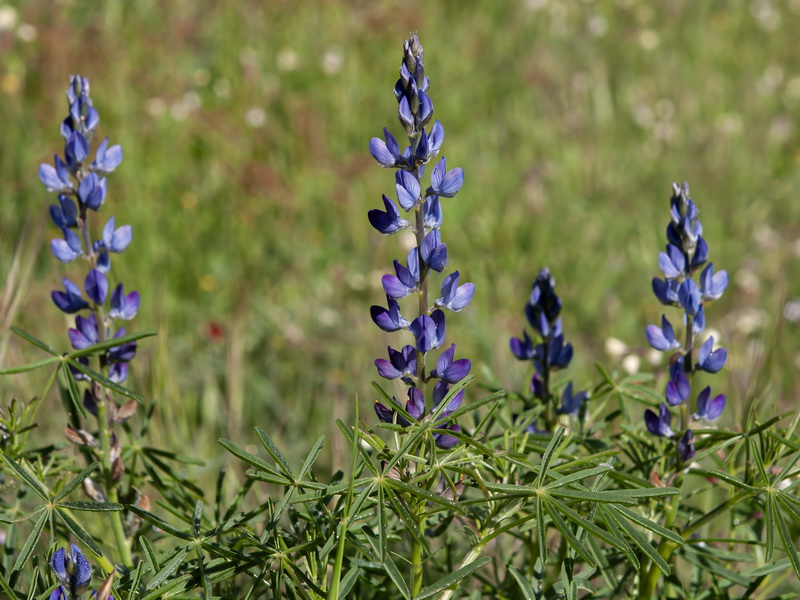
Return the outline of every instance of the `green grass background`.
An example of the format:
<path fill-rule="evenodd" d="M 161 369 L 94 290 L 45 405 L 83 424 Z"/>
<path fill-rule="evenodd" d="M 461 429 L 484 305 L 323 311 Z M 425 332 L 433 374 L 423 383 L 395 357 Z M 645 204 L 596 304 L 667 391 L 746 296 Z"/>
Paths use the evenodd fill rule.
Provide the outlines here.
<path fill-rule="evenodd" d="M 723 299 L 710 307 L 706 317 L 730 351 L 728 367 L 712 383 L 731 400 L 723 425 L 736 429 L 753 391 L 765 391 L 771 406 L 796 407 L 800 363 L 798 322 L 787 320 L 766 376 L 756 385 L 762 357 L 786 303 L 800 294 L 800 200 L 800 134 L 797 121 L 800 108 L 800 2 L 505 1 L 501 2 L 287 1 L 32 1 L 0 4 L 7 22 L 0 34 L 0 281 L 0 365 L 15 365 L 41 357 L 6 330 L 13 323 L 66 351 L 68 323 L 48 298 L 65 274 L 80 282 L 82 265 L 60 266 L 46 247 L 56 232 L 46 213 L 52 198 L 37 180 L 38 165 L 64 149 L 57 129 L 67 110 L 63 94 L 70 72 L 90 77 L 93 101 L 101 116 L 100 135 L 123 145 L 125 161 L 111 177 L 103 215 L 134 226 L 134 243 L 114 264 L 113 279 L 142 292 L 142 306 L 133 328 L 158 328 L 160 337 L 142 342 L 130 385 L 161 404 L 153 431 L 156 443 L 208 457 L 211 468 L 222 459 L 214 440 L 222 434 L 246 445 L 254 441 L 251 426 L 261 425 L 296 459 L 321 434 L 331 438 L 333 464 L 343 465 L 341 442 L 332 419 L 351 417 L 355 397 L 368 421 L 372 419 L 374 359 L 407 338 L 382 333 L 369 321 L 369 305 L 383 302 L 379 279 L 405 251 L 399 238 L 383 238 L 368 225 L 366 213 L 394 190 L 392 172 L 380 169 L 368 154 L 368 141 L 386 126 L 399 136 L 393 93 L 403 38 L 416 29 L 423 43 L 436 116 L 445 125 L 448 166 L 462 166 L 467 180 L 457 198 L 444 200 L 444 235 L 451 263 L 478 286 L 472 306 L 448 320 L 448 336 L 485 384 L 489 373 L 512 390 L 524 386 L 530 371 L 508 352 L 508 338 L 524 326 L 523 306 L 538 268 L 548 264 L 558 281 L 566 333 L 577 351 L 570 373 L 581 387 L 592 384 L 596 359 L 620 368 L 604 350 L 607 337 L 623 339 L 632 354 L 646 356 L 643 328 L 663 313 L 649 289 L 664 244 L 671 182 L 689 180 L 717 269 L 726 268 L 732 281 Z M 41 390 L 41 375 L 0 379 L 0 401 L 30 398 Z M 42 442 L 58 438 L 62 423 L 57 411 L 42 411 Z"/>

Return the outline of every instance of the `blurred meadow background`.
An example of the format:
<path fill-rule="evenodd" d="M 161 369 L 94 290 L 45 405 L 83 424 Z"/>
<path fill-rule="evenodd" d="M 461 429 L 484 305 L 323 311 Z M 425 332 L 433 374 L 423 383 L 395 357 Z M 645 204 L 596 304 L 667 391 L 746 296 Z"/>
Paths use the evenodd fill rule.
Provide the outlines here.
<path fill-rule="evenodd" d="M 448 166 L 463 166 L 467 183 L 455 199 L 445 200 L 443 234 L 454 267 L 478 286 L 473 304 L 448 323 L 448 340 L 473 362 L 480 383 L 516 390 L 526 386 L 531 370 L 510 355 L 507 339 L 525 326 L 523 310 L 534 276 L 543 265 L 552 268 L 564 306 L 564 327 L 577 355 L 569 373 L 581 388 L 596 382 L 595 360 L 617 371 L 662 372 L 646 347 L 644 329 L 664 312 L 649 290 L 664 246 L 671 182 L 690 181 L 716 269 L 728 269 L 732 285 L 706 318 L 730 353 L 728 365 L 714 387 L 730 399 L 722 425 L 734 429 L 755 396 L 769 401 L 761 413 L 793 408 L 800 388 L 800 154 L 800 1 L 669 2 L 524 0 L 503 2 L 142 0 L 90 2 L 33 0 L 0 4 L 0 365 L 13 366 L 41 356 L 7 329 L 14 324 L 66 351 L 68 321 L 52 304 L 49 293 L 78 267 L 62 267 L 49 252 L 48 241 L 57 234 L 48 217 L 49 195 L 38 180 L 38 166 L 64 150 L 58 127 L 66 112 L 65 91 L 70 73 L 87 75 L 101 120 L 99 135 L 123 146 L 124 162 L 110 178 L 104 214 L 134 227 L 134 244 L 114 265 L 113 277 L 142 292 L 142 307 L 131 329 L 158 328 L 159 336 L 142 342 L 128 385 L 159 404 L 150 443 L 205 458 L 212 474 L 224 459 L 215 441 L 223 435 L 245 446 L 256 440 L 251 427 L 260 424 L 295 461 L 319 435 L 327 435 L 334 452 L 322 455 L 331 467 L 343 466 L 346 453 L 333 418 L 351 420 L 356 397 L 363 417 L 374 424 L 373 360 L 401 338 L 381 333 L 369 319 L 369 306 L 385 302 L 379 279 L 408 249 L 402 238 L 384 238 L 370 227 L 365 213 L 394 191 L 393 172 L 379 168 L 368 153 L 368 141 L 386 126 L 399 136 L 393 92 L 404 38 L 416 29 L 423 43 L 436 116 L 445 126 Z M 41 392 L 45 372 L 0 380 L 0 402 L 30 398 Z M 61 440 L 62 412 L 41 411 L 40 444 Z M 53 391 L 45 402 L 60 403 Z"/>

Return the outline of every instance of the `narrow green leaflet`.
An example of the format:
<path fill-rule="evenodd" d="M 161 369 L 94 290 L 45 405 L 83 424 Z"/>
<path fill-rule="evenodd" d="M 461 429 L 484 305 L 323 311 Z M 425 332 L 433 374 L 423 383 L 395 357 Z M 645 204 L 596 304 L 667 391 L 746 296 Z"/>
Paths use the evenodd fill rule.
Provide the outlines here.
<path fill-rule="evenodd" d="M 291 469 L 288 463 L 278 448 L 261 427 L 256 427 L 256 432 L 262 444 L 267 451 L 278 464 L 278 466 L 288 477 L 294 481 L 295 479 Z"/>
<path fill-rule="evenodd" d="M 536 595 L 534 590 L 530 583 L 522 572 L 516 566 L 509 566 L 508 569 L 517 583 L 523 596 L 523 600 L 536 600 Z"/>
<path fill-rule="evenodd" d="M 75 358 L 93 355 L 115 347 L 145 338 L 157 335 L 157 330 L 145 330 L 110 339 L 88 347 L 65 354 L 69 358 Z"/>
<path fill-rule="evenodd" d="M 10 375 L 23 373 L 38 369 L 52 364 L 61 362 L 61 356 L 55 356 L 43 359 L 15 367 L 0 369 L 0 375 Z"/>
<path fill-rule="evenodd" d="M 56 505 L 60 508 L 89 512 L 111 512 L 122 511 L 125 507 L 121 503 L 99 502 L 77 501 L 68 501 L 66 502 L 61 502 Z"/>
<path fill-rule="evenodd" d="M 410 599 L 410 592 L 404 579 L 391 557 L 387 554 L 383 563 L 384 569 L 397 588 L 400 592 L 403 598 L 407 600 Z"/>
<path fill-rule="evenodd" d="M 96 557 L 101 558 L 105 555 L 104 554 L 94 541 L 89 533 L 85 531 L 77 521 L 76 521 L 64 510 L 57 508 L 55 512 L 61 519 L 69 530 L 89 548 Z"/>
<path fill-rule="evenodd" d="M 551 462 L 558 446 L 565 434 L 565 430 L 564 427 L 559 427 L 550 441 L 542 457 L 540 470 L 536 482 L 536 487 L 540 487 L 543 485 L 544 477 Z"/>
<path fill-rule="evenodd" d="M 276 479 L 275 484 L 277 481 L 286 482 L 281 484 L 288 486 L 292 484 L 292 480 L 285 477 L 285 475 L 263 459 L 241 448 L 231 441 L 221 437 L 217 442 L 236 457 L 254 467 L 260 471 L 271 474 Z"/>
<path fill-rule="evenodd" d="M 39 539 L 45 524 L 50 514 L 49 511 L 44 510 L 42 513 L 19 553 L 11 572 L 9 580 L 11 585 L 16 585 L 17 578 L 22 571 L 30 557 Z"/>
<path fill-rule="evenodd" d="M 65 486 L 53 499 L 54 502 L 58 502 L 63 498 L 70 494 L 78 485 L 98 468 L 102 465 L 100 462 L 95 461 L 88 466 L 69 482 Z"/>
<path fill-rule="evenodd" d="M 0 457 L 11 470 L 21 479 L 27 483 L 40 498 L 49 503 L 50 499 L 42 483 L 37 480 L 20 465 L 7 455 L 3 453 Z"/>
<path fill-rule="evenodd" d="M 125 508 L 166 533 L 183 540 L 188 541 L 192 541 L 193 539 L 191 535 L 177 528 L 168 522 L 145 510 L 133 505 L 126 505 Z"/>
<path fill-rule="evenodd" d="M 418 594 L 414 596 L 414 600 L 422 600 L 436 595 L 457 584 L 462 580 L 489 563 L 491 559 L 487 557 L 483 557 L 443 577 L 432 584 L 426 587 Z"/>
<path fill-rule="evenodd" d="M 628 522 L 613 506 L 601 505 L 600 508 L 602 513 L 606 519 L 613 519 L 618 526 L 621 527 L 630 538 L 650 559 L 667 577 L 671 572 L 670 567 L 659 554 L 646 537 Z"/>
<path fill-rule="evenodd" d="M 546 497 L 543 499 L 546 508 L 554 524 L 564 537 L 575 552 L 579 555 L 591 566 L 595 566 L 594 560 L 590 553 L 586 551 L 582 544 L 575 536 L 568 524 L 560 516 L 559 511 L 563 506 L 555 500 Z"/>
<path fill-rule="evenodd" d="M 766 510 L 765 517 L 766 541 L 766 552 L 765 561 L 769 563 L 773 560 L 774 547 L 775 543 L 775 499 L 772 493 L 766 493 L 765 506 Z"/>
<path fill-rule="evenodd" d="M 24 339 L 33 345 L 54 356 L 59 356 L 58 352 L 44 342 L 38 339 L 21 329 L 15 326 L 11 326 L 9 329 L 18 336 Z"/>
<path fill-rule="evenodd" d="M 787 553 L 797 577 L 800 578 L 800 557 L 794 543 L 791 533 L 790 533 L 783 516 L 782 512 L 776 509 L 774 510 L 779 528 L 779 533 L 784 545 L 784 548 Z"/>
<path fill-rule="evenodd" d="M 86 375 L 103 386 L 129 398 L 136 400 L 140 405 L 144 403 L 143 398 L 139 395 L 104 376 L 83 364 L 78 360 L 67 357 L 66 361 L 73 367 Z"/>
<path fill-rule="evenodd" d="M 146 590 L 151 590 L 163 582 L 178 568 L 190 549 L 191 545 L 187 545 L 178 549 L 177 553 L 168 561 L 164 565 L 160 571 L 153 576 L 146 586 Z"/>
<path fill-rule="evenodd" d="M 325 436 L 321 436 L 315 443 L 302 465 L 299 473 L 297 479 L 301 480 L 311 468 L 318 457 L 326 441 Z"/>

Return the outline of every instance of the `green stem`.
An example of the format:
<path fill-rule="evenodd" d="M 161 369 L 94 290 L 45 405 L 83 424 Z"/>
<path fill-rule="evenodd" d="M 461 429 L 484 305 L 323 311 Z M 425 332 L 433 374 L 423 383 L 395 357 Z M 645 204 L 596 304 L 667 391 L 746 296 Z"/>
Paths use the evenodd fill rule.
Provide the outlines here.
<path fill-rule="evenodd" d="M 112 477 L 112 466 L 110 458 L 110 443 L 111 431 L 107 424 L 106 403 L 105 394 L 101 393 L 97 401 L 99 435 L 102 454 L 103 477 L 106 491 L 109 502 L 117 503 L 119 501 L 117 487 Z M 122 512 L 115 511 L 110 513 L 112 531 L 115 539 L 121 562 L 128 567 L 133 567 L 132 557 L 129 544 L 124 532 L 122 520 Z"/>
<path fill-rule="evenodd" d="M 416 596 L 422 590 L 423 582 L 423 548 L 421 543 L 414 537 L 413 539 L 411 553 L 412 575 L 412 596 Z M 420 501 L 417 506 L 414 514 L 416 518 L 416 524 L 418 531 L 423 532 L 426 518 L 424 513 L 425 501 Z"/>

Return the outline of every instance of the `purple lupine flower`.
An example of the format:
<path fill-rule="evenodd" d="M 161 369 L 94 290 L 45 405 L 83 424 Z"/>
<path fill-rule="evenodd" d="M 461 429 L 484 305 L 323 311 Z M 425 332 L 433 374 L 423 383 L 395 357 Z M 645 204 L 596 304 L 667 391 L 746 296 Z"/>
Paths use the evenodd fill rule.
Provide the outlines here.
<path fill-rule="evenodd" d="M 441 242 L 441 234 L 437 228 L 426 235 L 420 247 L 420 254 L 425 264 L 435 271 L 440 272 L 446 267 L 447 261 L 447 252 L 446 245 Z"/>
<path fill-rule="evenodd" d="M 416 248 L 413 248 L 409 253 L 407 258 L 409 267 L 405 267 L 398 260 L 394 260 L 394 266 L 396 275 L 387 274 L 382 277 L 382 285 L 384 290 L 388 297 L 400 299 L 411 293 L 416 291 L 419 283 L 420 273 Z"/>
<path fill-rule="evenodd" d="M 547 370 L 556 369 L 566 369 L 569 365 L 573 356 L 573 346 L 569 343 L 565 343 L 563 334 L 559 334 L 547 342 L 536 345 L 533 358 L 534 365 L 537 371 L 543 375 Z"/>
<path fill-rule="evenodd" d="M 683 277 L 685 273 L 687 261 L 684 252 L 674 244 L 668 244 L 665 252 L 659 253 L 659 266 L 667 279 L 677 279 Z"/>
<path fill-rule="evenodd" d="M 450 385 L 445 381 L 440 381 L 435 384 L 432 394 L 432 407 L 431 412 L 434 412 L 450 391 Z M 447 405 L 440 415 L 442 419 L 447 417 L 454 412 L 461 406 L 465 393 L 465 389 L 461 388 L 449 401 Z"/>
<path fill-rule="evenodd" d="M 687 315 L 694 317 L 702 306 L 702 298 L 700 290 L 696 283 L 692 279 L 687 279 L 680 285 L 678 290 L 679 302 Z"/>
<path fill-rule="evenodd" d="M 68 193 L 72 191 L 72 183 L 70 179 L 70 171 L 67 165 L 58 155 L 54 155 L 54 166 L 47 164 L 41 164 L 39 170 L 39 176 L 41 181 L 45 186 L 48 192 L 59 193 Z"/>
<path fill-rule="evenodd" d="M 563 392 L 561 405 L 556 411 L 557 414 L 565 414 L 573 417 L 577 416 L 579 410 L 588 397 L 588 392 L 583 391 L 573 394 L 573 383 L 569 381 Z"/>
<path fill-rule="evenodd" d="M 707 302 L 716 300 L 720 298 L 727 287 L 728 281 L 727 272 L 724 270 L 714 274 L 714 267 L 713 263 L 709 263 L 704 269 L 700 276 L 700 288 L 703 300 Z"/>
<path fill-rule="evenodd" d="M 437 362 L 437 367 L 431 374 L 431 376 L 450 383 L 456 383 L 462 380 L 468 375 L 471 368 L 471 361 L 468 359 L 462 359 L 454 360 L 455 350 L 455 344 L 452 344 L 450 348 L 444 351 L 440 356 Z"/>
<path fill-rule="evenodd" d="M 61 262 L 66 264 L 83 255 L 83 247 L 79 236 L 73 231 L 67 228 L 63 228 L 64 239 L 55 239 L 51 241 L 51 249 L 54 256 Z"/>
<path fill-rule="evenodd" d="M 692 459 L 696 454 L 695 448 L 693 442 L 693 434 L 692 430 L 688 430 L 678 439 L 677 446 L 678 455 L 683 463 Z"/>
<path fill-rule="evenodd" d="M 725 407 L 726 402 L 726 398 L 724 394 L 720 394 L 711 399 L 711 388 L 709 386 L 700 392 L 697 399 L 697 411 L 694 415 L 694 418 L 706 421 L 714 421 L 720 417 Z"/>
<path fill-rule="evenodd" d="M 396 189 L 399 203 L 407 212 L 414 208 L 419 200 L 420 194 L 420 186 L 419 181 L 411 172 L 404 170 L 398 170 L 396 173 Z"/>
<path fill-rule="evenodd" d="M 107 186 L 106 177 L 101 178 L 95 173 L 89 173 L 80 183 L 78 187 L 78 197 L 82 205 L 97 212 L 103 203 L 106 195 Z"/>
<path fill-rule="evenodd" d="M 446 268 L 448 255 L 439 230 L 443 222 L 441 197 L 452 197 L 463 184 L 463 171 L 459 168 L 448 171 L 444 157 L 432 170 L 429 186 L 424 195 L 421 180 L 425 174 L 427 163 L 440 152 L 444 139 L 444 129 L 439 121 L 432 122 L 434 106 L 427 92 L 431 81 L 424 73 L 423 51 L 416 34 L 404 42 L 400 76 L 394 87 L 399 121 L 408 137 L 408 146 L 403 145 L 385 128 L 383 139 L 371 138 L 370 154 L 383 167 L 397 169 L 395 176 L 397 203 L 383 195 L 384 210 L 374 209 L 368 212 L 369 221 L 376 230 L 387 235 L 407 228 L 415 234 L 416 246 L 408 254 L 406 265 L 394 260 L 394 274 L 383 275 L 382 284 L 387 295 L 388 309 L 376 305 L 371 308 L 372 320 L 384 331 L 408 329 L 415 339 L 414 346 L 405 346 L 399 351 L 389 348 L 389 359 L 379 358 L 374 362 L 380 376 L 389 379 L 399 379 L 410 386 L 407 413 L 420 421 L 423 417 L 427 384 L 433 385 L 432 398 L 434 408 L 439 404 L 449 388 L 448 382 L 456 383 L 468 375 L 471 364 L 468 359 L 454 360 L 455 345 L 441 354 L 435 369 L 426 377 L 425 355 L 444 344 L 446 323 L 443 308 L 457 313 L 469 304 L 474 294 L 474 284 L 459 285 L 460 273 L 456 271 L 444 278 L 440 295 L 431 306 L 420 305 L 417 317 L 410 322 L 402 317 L 398 301 L 412 293 L 428 299 L 428 287 L 434 272 L 442 272 Z M 446 422 L 445 417 L 461 403 L 462 389 L 449 403 L 436 425 L 435 440 L 440 447 L 450 448 L 458 439 L 445 431 L 460 431 L 457 425 Z M 408 426 L 407 422 L 382 404 L 376 402 L 375 411 L 380 420 Z M 413 223 L 402 218 L 400 209 L 419 211 Z"/>
<path fill-rule="evenodd" d="M 545 387 L 542 377 L 537 373 L 535 371 L 531 378 L 530 385 L 530 390 L 533 395 L 537 398 L 541 400 L 547 400 L 547 391 Z"/>
<path fill-rule="evenodd" d="M 384 128 L 384 137 L 385 141 L 373 136 L 370 142 L 370 153 L 380 165 L 386 168 L 391 168 L 406 163 L 400 152 L 400 147 L 395 137 L 389 132 L 387 128 Z"/>
<path fill-rule="evenodd" d="M 680 283 L 674 279 L 669 279 L 663 280 L 659 278 L 653 278 L 652 283 L 652 287 L 655 295 L 662 304 L 670 306 L 679 306 L 679 301 L 678 290 Z"/>
<path fill-rule="evenodd" d="M 425 203 L 422 208 L 423 214 L 423 226 L 429 230 L 438 229 L 442 224 L 443 216 L 441 207 L 441 203 L 438 196 L 428 196 Z"/>
<path fill-rule="evenodd" d="M 95 160 L 90 167 L 91 171 L 104 175 L 108 175 L 116 169 L 122 161 L 123 155 L 121 145 L 115 145 L 108 148 L 109 139 L 105 138 L 103 142 L 98 147 L 96 151 Z"/>
<path fill-rule="evenodd" d="M 474 294 L 474 283 L 466 283 L 459 287 L 459 281 L 460 275 L 459 271 L 455 271 L 444 278 L 441 289 L 441 296 L 435 302 L 435 306 L 455 312 L 459 311 L 466 307 L 472 299 Z"/>
<path fill-rule="evenodd" d="M 385 235 L 390 235 L 409 227 L 409 222 L 401 217 L 398 209 L 394 202 L 385 195 L 382 196 L 386 210 L 385 212 L 378 209 L 373 209 L 368 212 L 369 221 L 376 230 Z"/>
<path fill-rule="evenodd" d="M 463 170 L 457 167 L 447 172 L 446 163 L 446 157 L 442 157 L 441 161 L 433 168 L 431 179 L 431 186 L 427 189 L 426 194 L 430 196 L 434 195 L 449 198 L 454 196 L 463 185 L 464 179 Z"/>
<path fill-rule="evenodd" d="M 70 171 L 73 175 L 77 173 L 83 162 L 87 157 L 89 153 L 89 145 L 87 140 L 81 133 L 76 131 L 69 136 L 65 145 L 65 157 L 66 163 Z"/>
<path fill-rule="evenodd" d="M 436 310 L 430 316 L 422 315 L 416 318 L 408 328 L 414 334 L 416 341 L 416 347 L 419 352 L 426 354 L 432 350 L 438 348 L 444 340 L 445 332 L 445 318 L 444 313 L 440 310 Z"/>
<path fill-rule="evenodd" d="M 65 289 L 64 292 L 56 290 L 50 293 L 53 301 L 60 310 L 68 314 L 73 314 L 83 309 L 89 308 L 89 305 L 83 298 L 79 287 L 66 278 L 61 279 Z"/>
<path fill-rule="evenodd" d="M 132 229 L 130 225 L 124 225 L 115 229 L 115 219 L 112 215 L 106 223 L 102 231 L 102 235 L 101 239 L 96 241 L 94 245 L 96 251 L 104 251 L 117 253 L 121 253 L 128 247 L 132 240 Z"/>
<path fill-rule="evenodd" d="M 60 585 L 49 595 L 49 600 L 69 600 L 67 597 L 63 587 Z"/>
<path fill-rule="evenodd" d="M 410 345 L 406 345 L 399 351 L 392 348 L 388 347 L 389 360 L 383 359 L 375 359 L 375 365 L 380 376 L 391 380 L 406 377 L 413 377 L 416 373 L 416 349 Z"/>
<path fill-rule="evenodd" d="M 387 295 L 388 309 L 377 305 L 373 305 L 370 310 L 371 316 L 376 325 L 381 329 L 388 332 L 393 332 L 402 329 L 407 329 L 410 325 L 409 321 L 400 314 L 399 303 L 393 298 Z"/>
<path fill-rule="evenodd" d="M 77 207 L 70 197 L 60 193 L 57 197 L 59 204 L 50 206 L 50 210 L 51 218 L 55 225 L 61 229 L 77 227 L 77 223 L 78 211 Z"/>
<path fill-rule="evenodd" d="M 436 446 L 442 449 L 450 449 L 458 443 L 458 438 L 446 433 L 434 433 L 434 439 Z M 439 429 L 444 429 L 453 432 L 461 432 L 461 427 L 457 424 L 452 424 L 448 426 L 436 428 Z"/>
<path fill-rule="evenodd" d="M 668 402 L 671 406 L 676 406 L 681 404 L 688 399 L 691 389 L 690 383 L 683 370 L 676 370 L 673 377 L 666 385 L 665 395 Z"/>
<path fill-rule="evenodd" d="M 136 316 L 140 303 L 139 291 L 134 291 L 126 295 L 124 293 L 123 283 L 119 283 L 111 294 L 110 304 L 111 308 L 108 316 L 113 319 L 131 320 Z"/>
<path fill-rule="evenodd" d="M 97 305 L 104 305 L 108 292 L 108 282 L 106 277 L 103 273 L 96 269 L 91 269 L 87 275 L 85 281 L 85 290 L 89 299 Z"/>
<path fill-rule="evenodd" d="M 531 360 L 536 356 L 533 342 L 526 330 L 523 330 L 523 338 L 512 337 L 510 340 L 510 349 L 517 359 L 522 360 Z"/>
<path fill-rule="evenodd" d="M 649 409 L 645 411 L 644 416 L 646 427 L 651 434 L 662 437 L 672 437 L 674 434 L 670 427 L 671 421 L 671 415 L 665 404 L 661 402 L 659 409 L 659 414 L 657 415 Z"/>
<path fill-rule="evenodd" d="M 76 317 L 76 327 L 68 330 L 69 338 L 73 347 L 77 350 L 83 349 L 98 343 L 99 337 L 95 314 L 93 313 L 87 317 L 79 316 Z"/>
<path fill-rule="evenodd" d="M 696 368 L 703 371 L 714 374 L 720 371 L 726 362 L 727 356 L 727 351 L 724 347 L 713 350 L 714 338 L 712 335 L 702 344 L 699 350 Z"/>
<path fill-rule="evenodd" d="M 664 352 L 674 350 L 680 347 L 680 343 L 676 339 L 674 329 L 665 315 L 662 315 L 662 325 L 660 328 L 656 325 L 648 325 L 646 329 L 646 333 L 648 341 L 654 349 Z"/>
<path fill-rule="evenodd" d="M 89 563 L 76 545 L 71 544 L 69 553 L 64 548 L 60 548 L 54 552 L 50 560 L 51 569 L 58 583 L 64 588 L 70 599 L 77 598 L 88 589 L 91 579 L 91 568 Z"/>

